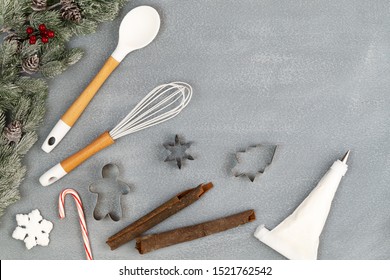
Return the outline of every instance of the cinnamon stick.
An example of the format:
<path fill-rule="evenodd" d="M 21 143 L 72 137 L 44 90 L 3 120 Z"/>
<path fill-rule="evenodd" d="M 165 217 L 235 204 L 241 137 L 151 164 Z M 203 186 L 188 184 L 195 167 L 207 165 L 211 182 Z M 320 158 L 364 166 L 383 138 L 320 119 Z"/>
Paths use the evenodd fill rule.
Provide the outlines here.
<path fill-rule="evenodd" d="M 237 214 L 199 224 L 191 226 L 176 229 L 166 232 L 139 237 L 137 238 L 136 247 L 141 255 L 158 249 L 184 242 L 189 241 L 223 231 L 230 229 L 255 220 L 255 214 L 254 210 L 249 210 Z"/>
<path fill-rule="evenodd" d="M 144 232 L 173 215 L 182 209 L 190 205 L 199 199 L 206 192 L 214 186 L 211 182 L 206 184 L 202 184 L 195 188 L 189 189 L 177 195 L 171 199 L 139 219 L 114 235 L 108 238 L 106 242 L 110 247 L 112 251 L 113 250 L 130 241 L 139 236 Z"/>

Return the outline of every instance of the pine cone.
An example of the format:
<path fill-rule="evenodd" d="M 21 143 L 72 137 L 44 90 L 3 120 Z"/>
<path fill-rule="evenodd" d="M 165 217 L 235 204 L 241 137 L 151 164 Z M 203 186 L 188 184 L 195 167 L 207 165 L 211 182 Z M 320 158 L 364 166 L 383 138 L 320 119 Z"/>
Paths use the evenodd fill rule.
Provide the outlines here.
<path fill-rule="evenodd" d="M 31 6 L 34 11 L 41 11 L 46 10 L 47 6 L 47 0 L 32 0 Z"/>
<path fill-rule="evenodd" d="M 76 23 L 80 23 L 82 19 L 80 7 L 76 3 L 71 0 L 61 0 L 62 7 L 61 7 L 60 11 L 62 18 Z"/>
<path fill-rule="evenodd" d="M 33 74 L 37 72 L 39 69 L 39 64 L 40 60 L 38 56 L 39 55 L 35 55 L 30 57 L 24 61 L 23 60 L 22 67 L 23 71 L 29 74 Z"/>
<path fill-rule="evenodd" d="M 4 41 L 13 43 L 17 45 L 17 53 L 20 53 L 22 49 L 23 45 L 21 41 L 22 41 L 22 39 L 14 33 L 12 33 L 8 35 L 4 38 Z"/>
<path fill-rule="evenodd" d="M 22 125 L 20 121 L 15 120 L 7 125 L 7 127 L 5 127 L 3 133 L 4 137 L 8 140 L 8 144 L 12 143 L 12 142 L 16 144 L 19 143 L 20 140 L 22 135 Z"/>
<path fill-rule="evenodd" d="M 4 37 L 4 41 L 10 42 L 16 40 L 20 40 L 21 38 L 14 33 L 9 33 L 8 35 Z"/>

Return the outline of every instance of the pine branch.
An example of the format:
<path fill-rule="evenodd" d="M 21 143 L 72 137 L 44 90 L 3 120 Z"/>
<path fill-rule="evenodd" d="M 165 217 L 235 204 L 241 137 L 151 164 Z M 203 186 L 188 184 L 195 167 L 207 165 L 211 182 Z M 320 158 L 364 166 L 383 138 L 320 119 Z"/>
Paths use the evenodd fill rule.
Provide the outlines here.
<path fill-rule="evenodd" d="M 0 217 L 2 216 L 6 207 L 20 199 L 19 186 L 26 173 L 26 167 L 22 165 L 22 159 L 37 140 L 37 135 L 36 131 L 42 123 L 45 112 L 45 107 L 48 90 L 48 84 L 45 78 L 51 78 L 61 73 L 81 59 L 84 50 L 78 48 L 68 49 L 66 44 L 74 35 L 88 34 L 94 32 L 100 22 L 114 19 L 127 0 L 73 0 L 78 14 L 83 18 L 78 22 L 72 21 L 72 14 L 63 14 L 64 10 L 60 11 L 65 2 L 58 0 L 47 0 L 47 10 L 39 11 L 34 11 L 31 6 L 31 0 L 0 0 L 0 33 L 7 33 L 5 39 L 0 46 Z M 35 44 L 30 44 L 26 29 L 30 26 L 37 30 L 40 24 L 44 24 L 49 29 L 54 31 L 55 37 L 50 39 L 49 43 L 45 44 L 38 39 Z M 6 127 L 15 120 L 20 121 L 22 135 L 17 143 L 11 142 L 4 132 Z M 34 59 L 35 65 L 31 65 L 30 57 L 36 56 L 40 59 Z M 39 32 L 35 31 L 35 35 L 40 36 Z M 25 71 L 27 66 L 33 68 Z M 67 12 L 73 12 L 69 8 Z M 30 75 L 26 72 L 35 73 Z"/>
<path fill-rule="evenodd" d="M 12 80 L 16 78 L 18 71 L 17 61 L 16 54 L 18 45 L 14 42 L 8 42 L 6 41 L 1 45 L 0 50 L 0 75 L 2 79 L 2 80 L 6 81 L 8 80 Z"/>
<path fill-rule="evenodd" d="M 26 18 L 25 13 L 28 7 L 26 4 L 26 0 L 1 0 L 0 5 L 0 25 L 2 28 L 2 30 L 14 30 L 18 28 L 25 23 Z"/>
<path fill-rule="evenodd" d="M 82 49 L 78 48 L 73 48 L 73 49 L 66 51 L 64 55 L 64 63 L 65 63 L 70 66 L 78 62 L 82 57 L 84 53 L 84 52 Z"/>
<path fill-rule="evenodd" d="M 38 139 L 37 135 L 35 131 L 31 131 L 31 132 L 26 133 L 21 139 L 19 143 L 15 146 L 15 152 L 20 155 L 25 155 L 33 145 Z"/>

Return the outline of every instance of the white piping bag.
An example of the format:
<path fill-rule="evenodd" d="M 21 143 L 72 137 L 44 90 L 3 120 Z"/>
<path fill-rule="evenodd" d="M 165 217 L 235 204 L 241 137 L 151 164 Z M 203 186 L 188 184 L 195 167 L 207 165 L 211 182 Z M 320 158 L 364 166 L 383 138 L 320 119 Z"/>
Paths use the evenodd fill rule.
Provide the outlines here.
<path fill-rule="evenodd" d="M 289 259 L 294 260 L 300 260 L 304 259 L 311 260 L 316 260 L 318 249 L 320 236 L 328 216 L 334 196 L 336 192 L 342 177 L 345 175 L 348 167 L 346 163 L 350 152 L 349 150 L 345 155 L 342 160 L 337 160 L 319 182 L 316 187 L 292 214 L 271 231 L 266 229 L 264 225 L 260 225 L 255 231 L 254 236 L 267 245 Z"/>

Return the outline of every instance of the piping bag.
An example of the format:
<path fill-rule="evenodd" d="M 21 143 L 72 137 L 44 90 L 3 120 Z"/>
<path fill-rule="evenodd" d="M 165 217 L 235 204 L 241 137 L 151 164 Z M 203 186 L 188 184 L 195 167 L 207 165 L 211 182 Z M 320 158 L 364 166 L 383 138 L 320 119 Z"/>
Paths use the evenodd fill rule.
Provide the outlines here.
<path fill-rule="evenodd" d="M 334 196 L 336 192 L 342 177 L 345 175 L 348 167 L 346 163 L 350 152 L 349 150 L 342 159 L 335 161 L 331 167 L 323 177 L 314 189 L 302 203 L 298 207 L 295 211 L 276 227 L 270 231 L 264 225 L 260 225 L 255 231 L 254 236 L 267 245 L 289 259 L 294 260 L 316 260 L 318 249 L 320 236 L 328 216 Z"/>

